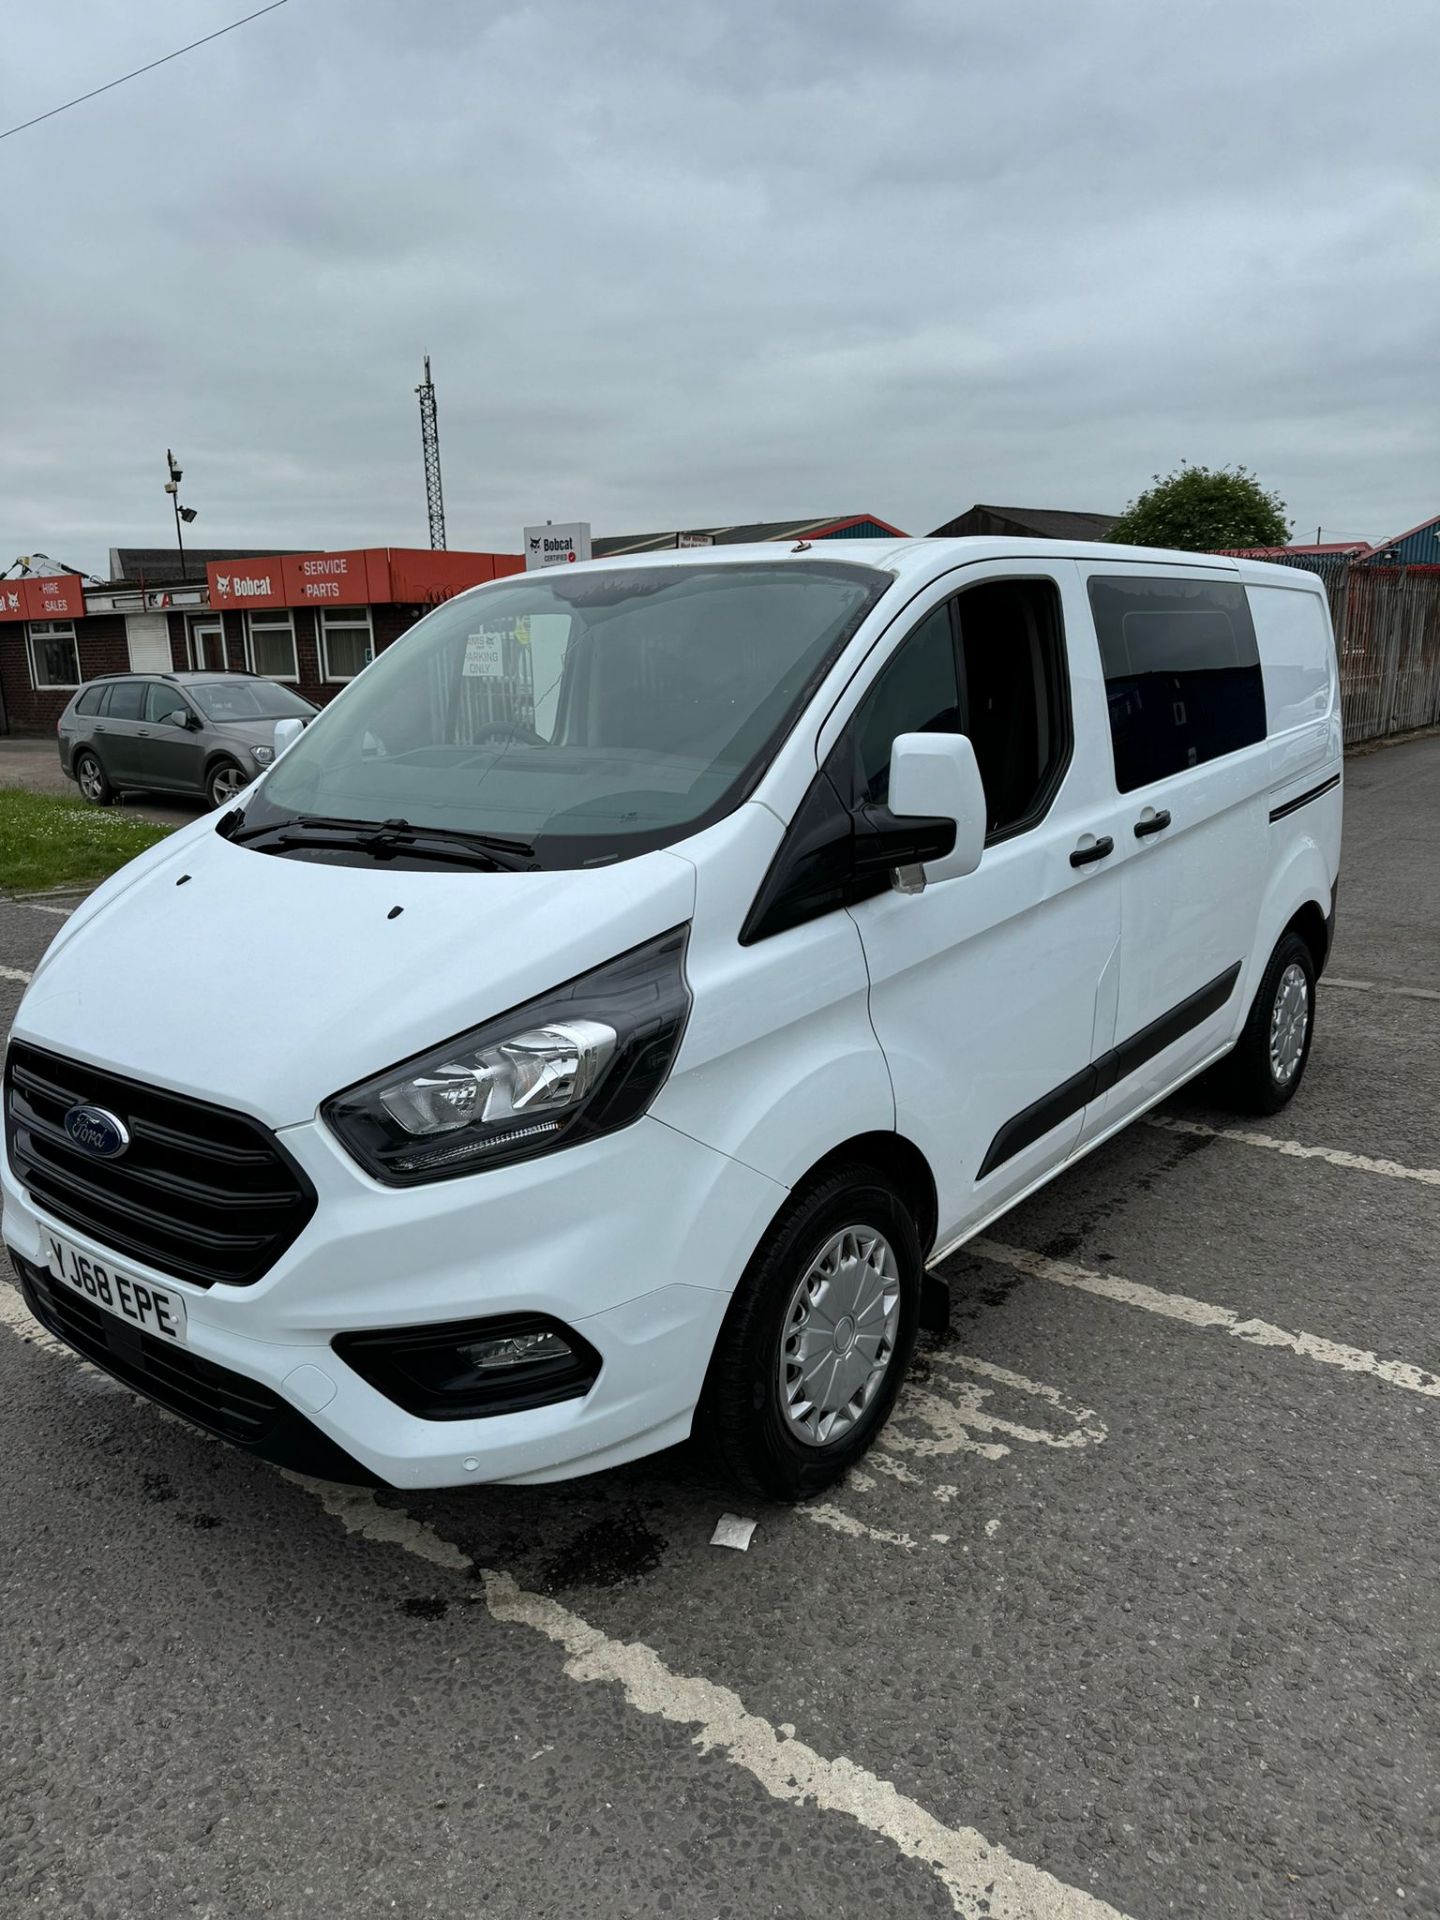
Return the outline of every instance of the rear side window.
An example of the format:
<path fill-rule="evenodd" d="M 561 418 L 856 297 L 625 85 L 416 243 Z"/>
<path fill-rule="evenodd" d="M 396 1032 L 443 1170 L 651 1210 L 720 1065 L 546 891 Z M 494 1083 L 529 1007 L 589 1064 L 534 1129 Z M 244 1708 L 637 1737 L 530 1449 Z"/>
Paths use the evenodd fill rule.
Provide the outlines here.
<path fill-rule="evenodd" d="M 1300 590 L 1251 586 L 1246 591 L 1261 649 L 1266 711 L 1270 733 L 1279 734 L 1325 717 L 1331 710 L 1335 678 L 1335 659 L 1325 603 L 1318 594 Z"/>
<path fill-rule="evenodd" d="M 1244 588 L 1233 582 L 1095 575 L 1088 585 L 1106 683 L 1117 788 L 1124 793 L 1262 741 L 1266 732 L 1265 698 L 1256 636 Z"/>
<path fill-rule="evenodd" d="M 104 685 L 98 685 L 87 690 L 79 696 L 74 710 L 77 714 L 94 715 L 101 711 L 108 688 Z"/>
<path fill-rule="evenodd" d="M 145 683 L 138 681 L 113 682 L 107 713 L 108 718 L 139 719 L 141 715 Z"/>

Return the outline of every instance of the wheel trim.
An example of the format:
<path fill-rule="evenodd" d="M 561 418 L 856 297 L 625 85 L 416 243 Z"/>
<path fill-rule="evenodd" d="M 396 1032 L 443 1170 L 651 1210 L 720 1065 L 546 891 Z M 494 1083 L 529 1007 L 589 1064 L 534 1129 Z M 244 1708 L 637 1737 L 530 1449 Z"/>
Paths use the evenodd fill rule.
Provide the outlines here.
<path fill-rule="evenodd" d="M 78 781 L 82 792 L 87 799 L 97 800 L 102 796 L 104 781 L 103 772 L 98 763 L 92 756 L 84 756 L 81 761 L 77 773 Z"/>
<path fill-rule="evenodd" d="M 854 1224 L 833 1234 L 816 1255 L 792 1293 L 782 1326 L 778 1372 L 781 1405 L 790 1434 L 810 1447 L 824 1447 L 850 1431 L 874 1399 L 893 1360 L 899 1325 L 901 1292 L 898 1261 L 887 1239 L 874 1228 Z"/>
<path fill-rule="evenodd" d="M 215 772 L 210 781 L 210 795 L 217 804 L 222 804 L 239 793 L 248 782 L 240 769 L 233 767 L 223 767 Z"/>
<path fill-rule="evenodd" d="M 1292 962 L 1283 971 L 1277 986 L 1270 1022 L 1269 1057 L 1272 1076 L 1279 1087 L 1288 1086 L 1295 1077 L 1303 1057 L 1310 1021 L 1310 986 L 1304 970 L 1298 963 Z"/>

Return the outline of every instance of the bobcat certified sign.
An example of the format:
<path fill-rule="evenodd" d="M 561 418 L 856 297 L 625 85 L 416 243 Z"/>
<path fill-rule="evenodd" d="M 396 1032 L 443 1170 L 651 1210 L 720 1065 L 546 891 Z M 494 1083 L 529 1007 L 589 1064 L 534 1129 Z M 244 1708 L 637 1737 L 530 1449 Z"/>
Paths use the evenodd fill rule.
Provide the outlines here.
<path fill-rule="evenodd" d="M 541 526 L 526 527 L 524 533 L 525 569 L 531 570 L 589 560 L 592 556 L 590 523 L 548 523 Z"/>

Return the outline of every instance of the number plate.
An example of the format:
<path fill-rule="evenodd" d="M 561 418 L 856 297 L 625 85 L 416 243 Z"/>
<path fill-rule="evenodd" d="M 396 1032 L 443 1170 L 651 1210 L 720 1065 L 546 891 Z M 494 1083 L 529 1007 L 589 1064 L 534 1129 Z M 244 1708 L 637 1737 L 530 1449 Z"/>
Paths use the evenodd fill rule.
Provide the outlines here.
<path fill-rule="evenodd" d="M 186 1311 L 184 1299 L 175 1291 L 138 1280 L 120 1272 L 109 1262 L 83 1253 L 55 1235 L 47 1233 L 49 1269 L 54 1278 L 89 1301 L 139 1329 L 183 1345 L 186 1340 Z"/>

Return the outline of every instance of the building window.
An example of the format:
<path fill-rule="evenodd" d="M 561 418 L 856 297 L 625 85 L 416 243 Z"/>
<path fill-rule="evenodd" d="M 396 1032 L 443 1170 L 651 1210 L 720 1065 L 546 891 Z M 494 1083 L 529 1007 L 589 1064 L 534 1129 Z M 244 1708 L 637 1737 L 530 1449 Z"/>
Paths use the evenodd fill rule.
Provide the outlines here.
<path fill-rule="evenodd" d="M 326 682 L 346 682 L 354 678 L 371 659 L 374 650 L 369 608 L 348 608 L 320 610 L 321 674 Z"/>
<path fill-rule="evenodd" d="M 278 681 L 296 682 L 299 678 L 293 618 L 289 610 L 261 611 L 248 612 L 248 645 L 251 671 Z"/>
<path fill-rule="evenodd" d="M 72 622 L 33 621 L 28 623 L 32 681 L 36 689 L 75 689 L 81 684 L 75 628 Z"/>

